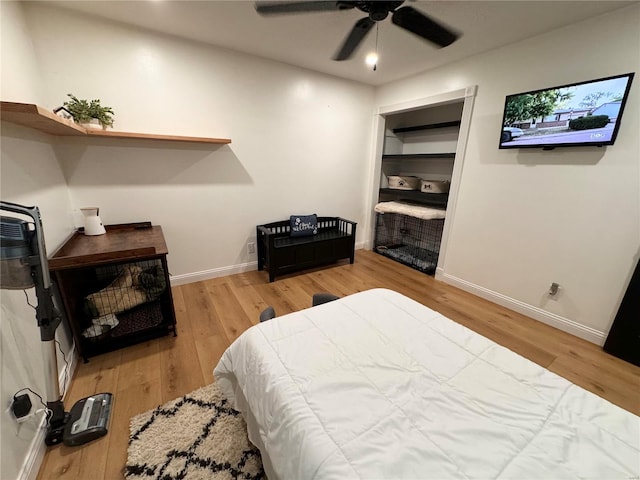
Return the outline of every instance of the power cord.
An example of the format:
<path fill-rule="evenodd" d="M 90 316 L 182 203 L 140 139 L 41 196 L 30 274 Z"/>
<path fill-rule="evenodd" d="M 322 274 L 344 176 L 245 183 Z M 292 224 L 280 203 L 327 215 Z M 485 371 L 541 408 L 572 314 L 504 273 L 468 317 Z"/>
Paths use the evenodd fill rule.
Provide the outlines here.
<path fill-rule="evenodd" d="M 62 355 L 65 366 L 64 371 L 65 371 L 63 383 L 63 390 L 61 394 L 61 398 L 64 398 L 67 382 L 68 381 L 69 363 L 66 358 L 66 356 L 61 346 L 60 342 L 56 339 L 55 338 L 55 342 L 57 345 L 59 350 Z"/>
<path fill-rule="evenodd" d="M 26 289 L 23 289 L 23 292 L 25 296 L 26 300 L 26 302 L 31 308 L 35 310 L 38 309 L 34 305 L 30 303 L 30 300 Z"/>

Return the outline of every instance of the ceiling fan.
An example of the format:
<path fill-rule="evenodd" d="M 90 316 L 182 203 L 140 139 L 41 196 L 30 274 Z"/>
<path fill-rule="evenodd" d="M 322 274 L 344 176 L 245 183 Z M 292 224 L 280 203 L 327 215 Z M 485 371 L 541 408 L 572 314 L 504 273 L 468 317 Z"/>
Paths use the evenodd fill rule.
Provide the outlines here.
<path fill-rule="evenodd" d="M 339 0 L 337 1 L 298 1 L 256 2 L 255 7 L 258 13 L 265 16 L 272 15 L 319 12 L 324 11 L 347 10 L 355 8 L 369 15 L 358 20 L 332 59 L 338 61 L 348 60 L 377 21 L 382 21 L 392 12 L 392 23 L 413 33 L 423 39 L 435 44 L 440 47 L 445 47 L 451 44 L 459 38 L 459 34 L 432 19 L 410 6 L 401 6 L 405 1 L 353 1 Z"/>

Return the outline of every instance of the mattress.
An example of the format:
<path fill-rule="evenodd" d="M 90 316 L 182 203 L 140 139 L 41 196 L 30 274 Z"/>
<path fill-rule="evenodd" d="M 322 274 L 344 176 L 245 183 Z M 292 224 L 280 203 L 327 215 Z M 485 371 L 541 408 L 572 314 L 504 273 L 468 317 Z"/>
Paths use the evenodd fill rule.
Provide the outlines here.
<path fill-rule="evenodd" d="M 622 409 L 430 309 L 392 290 L 373 289 L 259 324 L 245 331 L 224 353 L 213 374 L 229 401 L 247 417 L 250 440 L 260 448 L 269 479 L 374 479 L 479 478 L 546 479 L 557 478 L 630 479 L 640 475 L 640 418 Z"/>

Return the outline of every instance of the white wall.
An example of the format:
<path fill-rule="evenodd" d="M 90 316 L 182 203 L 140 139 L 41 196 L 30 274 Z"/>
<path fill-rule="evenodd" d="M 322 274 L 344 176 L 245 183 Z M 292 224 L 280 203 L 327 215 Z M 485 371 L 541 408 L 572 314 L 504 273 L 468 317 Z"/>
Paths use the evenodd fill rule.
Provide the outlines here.
<path fill-rule="evenodd" d="M 44 99 L 40 72 L 22 6 L 19 2 L 4 2 L 0 3 L 0 22 L 1 27 L 0 34 L 0 53 L 2 65 L 2 77 L 0 83 L 0 97 L 3 101 L 26 102 L 40 104 Z"/>
<path fill-rule="evenodd" d="M 594 341 L 603 341 L 613 319 L 637 259 L 640 236 L 640 107 L 640 6 L 636 5 L 382 87 L 377 91 L 376 105 L 385 106 L 478 84 L 457 206 L 444 265 L 445 280 L 545 320 L 549 320 Z M 624 73 L 637 72 L 615 146 L 601 148 L 569 148 L 550 151 L 532 150 L 497 150 L 505 95 Z M 562 286 L 557 299 L 551 300 L 546 294 L 551 282 L 557 282 Z"/>
<path fill-rule="evenodd" d="M 87 98 L 99 97 L 116 111 L 116 130 L 233 138 L 232 145 L 216 147 L 159 142 L 56 139 L 13 125 L 2 124 L 2 199 L 41 206 L 50 253 L 60 244 L 74 223 L 80 225 L 77 208 L 98 205 L 105 223 L 149 220 L 163 226 L 169 247 L 170 273 L 187 279 L 253 263 L 255 257 L 246 255 L 246 242 L 253 239 L 255 225 L 297 213 L 340 215 L 361 222 L 367 217 L 371 182 L 372 105 L 390 105 L 478 84 L 478 90 L 456 214 L 445 264 L 446 279 L 572 321 L 596 332 L 607 332 L 635 262 L 640 234 L 639 79 L 635 83 L 616 145 L 605 149 L 570 149 L 551 151 L 498 151 L 496 138 L 505 94 L 640 69 L 639 10 L 636 6 L 379 88 L 375 101 L 373 88 L 245 55 L 91 19 L 35 3 L 25 6 L 26 24 L 19 4 L 2 1 L 2 100 L 35 102 L 50 109 L 63 103 L 66 92 Z M 43 390 L 39 348 L 31 311 L 25 308 L 19 293 L 2 291 L 2 401 L 6 406 L 13 390 L 28 384 Z M 2 478 L 15 478 L 28 455 L 35 428 L 23 426 L 18 433 L 2 411 Z M 557 301 L 548 301 L 545 294 L 551 280 L 563 285 Z M 590 29 L 606 35 L 585 36 Z M 359 243 L 367 228 L 359 228 Z"/>
<path fill-rule="evenodd" d="M 9 414 L 8 409 L 14 394 L 22 388 L 29 387 L 46 398 L 43 358 L 41 352 L 40 334 L 33 309 L 29 306 L 22 291 L 0 290 L 1 307 L 0 328 L 0 356 L 1 366 L 0 389 L 0 453 L 1 457 L 0 478 L 5 479 L 23 478 L 30 473 L 37 472 L 43 437 L 39 427 L 42 415 L 18 425 Z M 57 248 L 72 231 L 68 190 L 63 174 L 52 147 L 50 137 L 13 124 L 2 122 L 0 177 L 0 192 L 2 200 L 30 206 L 35 205 L 40 209 L 48 252 Z M 1 2 L 2 44 L 1 68 L 2 72 L 2 100 L 37 102 L 42 100 L 41 78 L 38 73 L 37 62 L 30 39 L 26 33 L 27 26 L 19 3 Z M 61 347 L 69 359 L 72 348 L 68 330 L 62 326 L 56 334 Z M 37 305 L 34 288 L 26 291 L 31 304 Z M 38 398 L 31 395 L 33 409 L 39 408 Z M 58 370 L 62 371 L 64 365 L 60 357 Z M 3 211 L 3 215 L 13 216 L 13 214 Z"/>
<path fill-rule="evenodd" d="M 169 248 L 169 268 L 175 277 L 248 264 L 255 269 L 255 254 L 247 255 L 246 242 L 255 240 L 255 225 L 287 218 L 291 214 L 313 213 L 342 216 L 362 223 L 365 216 L 363 173 L 367 171 L 372 121 L 373 88 L 219 48 L 125 27 L 33 3 L 28 9 L 31 29 L 46 87 L 45 107 L 54 108 L 64 101 L 68 92 L 86 98 L 98 97 L 116 112 L 115 130 L 232 138 L 229 146 L 191 145 L 160 142 L 57 139 L 56 149 L 71 191 L 73 207 L 99 206 L 101 218 L 106 224 L 147 220 L 162 226 Z"/>
<path fill-rule="evenodd" d="M 255 256 L 246 254 L 246 242 L 255 240 L 255 225 L 302 213 L 340 216 L 364 222 L 366 182 L 362 181 L 370 153 L 374 88 L 245 55 L 84 17 L 39 4 L 3 3 L 2 100 L 33 102 L 50 109 L 60 106 L 69 92 L 84 98 L 99 98 L 116 111 L 116 130 L 181 135 L 232 138 L 233 144 L 226 146 L 161 142 L 56 138 L 5 122 L 2 126 L 2 199 L 41 207 L 49 253 L 60 245 L 75 225 L 81 226 L 80 207 L 98 205 L 105 224 L 147 220 L 162 226 L 169 248 L 170 273 L 187 281 L 244 268 L 255 268 Z M 2 400 L 7 407 L 14 392 L 25 385 L 44 391 L 40 347 L 32 311 L 24 309 L 23 292 L 2 292 Z M 18 431 L 6 412 L 2 413 L 2 479 L 37 473 L 39 448 L 36 426 L 23 425 Z M 63 338 L 63 349 L 69 350 L 68 338 Z"/>

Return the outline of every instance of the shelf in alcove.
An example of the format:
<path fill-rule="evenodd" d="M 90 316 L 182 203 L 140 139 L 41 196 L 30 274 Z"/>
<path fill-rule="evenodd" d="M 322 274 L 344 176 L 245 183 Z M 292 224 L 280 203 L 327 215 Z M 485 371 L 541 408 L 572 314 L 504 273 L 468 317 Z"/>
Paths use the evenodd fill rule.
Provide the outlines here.
<path fill-rule="evenodd" d="M 442 158 L 451 159 L 455 158 L 455 153 L 451 152 L 447 152 L 443 153 L 431 153 L 409 154 L 384 154 L 382 157 L 383 160 L 391 160 L 414 159 L 431 159 Z"/>
<path fill-rule="evenodd" d="M 217 144 L 231 144 L 231 139 L 220 138 L 198 137 L 154 134 L 125 132 L 119 132 L 107 130 L 87 129 L 71 121 L 60 117 L 49 111 L 34 104 L 10 102 L 1 101 L 0 106 L 0 119 L 34 129 L 46 133 L 59 136 L 81 136 L 111 138 L 170 141 Z"/>
<path fill-rule="evenodd" d="M 391 195 L 400 200 L 407 200 L 420 203 L 424 205 L 438 207 L 446 207 L 448 202 L 448 194 L 444 193 L 425 193 L 415 190 L 404 190 L 385 188 L 380 188 L 379 192 L 382 195 Z"/>
<path fill-rule="evenodd" d="M 457 121 L 443 122 L 431 124 L 415 126 L 406 127 L 402 127 L 396 128 L 392 130 L 394 134 L 401 133 L 434 129 L 443 128 L 453 127 L 457 127 L 461 125 L 461 121 Z"/>

